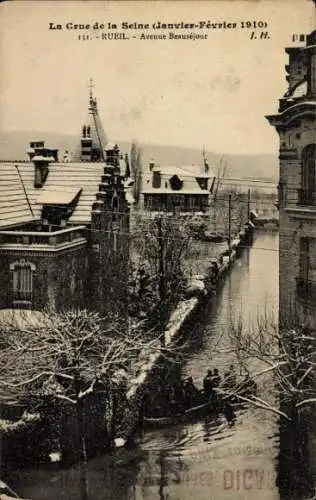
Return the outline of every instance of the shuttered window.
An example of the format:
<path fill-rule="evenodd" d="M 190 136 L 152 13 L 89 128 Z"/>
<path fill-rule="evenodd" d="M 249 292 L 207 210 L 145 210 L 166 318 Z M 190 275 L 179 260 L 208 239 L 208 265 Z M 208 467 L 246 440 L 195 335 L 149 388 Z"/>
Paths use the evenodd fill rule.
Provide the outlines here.
<path fill-rule="evenodd" d="M 13 274 L 12 279 L 12 283 L 13 301 L 25 301 L 32 302 L 33 286 L 33 273 L 35 269 L 35 265 L 27 261 L 22 260 L 11 264 L 10 268 Z"/>

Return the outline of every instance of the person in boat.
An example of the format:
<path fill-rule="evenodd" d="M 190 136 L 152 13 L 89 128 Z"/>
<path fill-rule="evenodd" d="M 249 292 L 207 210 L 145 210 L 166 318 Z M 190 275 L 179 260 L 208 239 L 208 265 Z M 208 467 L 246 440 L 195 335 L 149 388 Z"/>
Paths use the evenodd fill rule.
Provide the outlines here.
<path fill-rule="evenodd" d="M 213 381 L 213 375 L 212 370 L 208 370 L 207 374 L 203 380 L 203 385 L 204 395 L 205 399 L 209 400 L 210 399 L 214 396 L 214 393 L 213 388 L 214 390 Z"/>
<path fill-rule="evenodd" d="M 192 377 L 188 377 L 185 382 L 184 385 L 184 402 L 186 409 L 191 408 L 195 406 L 197 404 L 198 400 L 199 392 L 195 385 L 194 384 L 193 379 Z"/>
<path fill-rule="evenodd" d="M 180 379 L 174 383 L 171 393 L 172 409 L 173 413 L 178 413 L 183 411 L 184 409 L 184 399 L 185 397 L 184 382 Z"/>
<path fill-rule="evenodd" d="M 218 388 L 220 385 L 221 381 L 221 377 L 217 368 L 215 368 L 213 374 L 213 386 L 214 388 Z"/>
<path fill-rule="evenodd" d="M 174 391 L 173 391 L 170 398 L 169 405 L 170 413 L 173 417 L 174 416 L 182 412 L 182 404 L 180 408 L 180 406 L 179 401 L 175 398 L 175 394 Z"/>

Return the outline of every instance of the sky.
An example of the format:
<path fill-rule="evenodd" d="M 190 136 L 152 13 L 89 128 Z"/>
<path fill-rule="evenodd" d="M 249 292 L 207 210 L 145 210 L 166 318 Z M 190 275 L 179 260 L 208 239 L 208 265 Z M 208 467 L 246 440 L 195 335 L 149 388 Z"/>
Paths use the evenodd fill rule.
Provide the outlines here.
<path fill-rule="evenodd" d="M 285 67 L 288 60 L 283 48 L 293 45 L 292 34 L 310 33 L 315 27 L 315 8 L 312 0 L 223 0 L 147 2 L 135 1 L 120 2 L 86 1 L 28 1 L 3 2 L 0 6 L 0 56 L 1 68 L 0 91 L 0 129 L 54 132 L 74 135 L 79 133 L 87 112 L 89 89 L 89 78 L 93 78 L 100 115 L 107 135 L 114 140 L 130 141 L 136 139 L 140 142 L 202 148 L 228 154 L 275 153 L 278 146 L 277 134 L 264 117 L 277 111 L 278 99 L 286 92 Z M 236 28 L 229 28 L 154 30 L 152 24 L 159 21 L 169 23 L 229 22 L 238 24 Z M 129 40 L 102 40 L 101 35 L 109 30 L 84 30 L 66 29 L 66 23 L 92 24 L 96 22 L 117 24 L 116 33 L 125 33 Z M 191 40 L 168 39 L 169 33 L 207 35 L 207 39 Z M 261 29 L 241 28 L 241 21 L 264 21 L 269 26 Z M 121 22 L 150 24 L 150 29 L 121 29 Z M 141 33 L 148 35 L 167 34 L 167 40 L 140 40 Z M 48 29 L 50 23 L 63 25 L 61 30 Z M 261 31 L 269 33 L 269 39 L 259 39 Z M 78 35 L 89 34 L 90 40 L 79 40 Z M 250 39 L 253 30 L 258 39 Z"/>

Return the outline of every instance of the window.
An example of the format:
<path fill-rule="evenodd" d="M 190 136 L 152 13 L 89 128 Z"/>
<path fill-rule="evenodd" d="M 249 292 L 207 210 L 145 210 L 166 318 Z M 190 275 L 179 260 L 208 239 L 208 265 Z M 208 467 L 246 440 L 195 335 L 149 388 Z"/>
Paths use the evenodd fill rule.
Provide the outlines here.
<path fill-rule="evenodd" d="M 13 302 L 25 301 L 30 302 L 32 301 L 33 281 L 33 273 L 36 268 L 34 264 L 24 260 L 20 260 L 10 265 L 10 269 L 13 273 L 12 280 Z"/>
<path fill-rule="evenodd" d="M 287 186 L 285 182 L 284 181 L 280 181 L 277 188 L 278 190 L 278 207 L 283 207 L 286 205 L 287 201 Z"/>
<path fill-rule="evenodd" d="M 170 185 L 172 190 L 178 190 L 182 189 L 183 185 L 183 181 L 180 179 L 178 175 L 174 175 L 169 179 Z"/>
<path fill-rule="evenodd" d="M 297 279 L 297 294 L 300 299 L 311 302 L 316 303 L 316 261 L 315 257 L 316 243 L 316 238 L 301 237 L 300 240 L 300 248 L 299 271 L 299 276 Z"/>
<path fill-rule="evenodd" d="M 316 144 L 310 144 L 303 149 L 302 154 L 302 168 L 301 187 L 299 195 L 299 204 L 304 205 L 314 205 L 316 201 L 316 195 L 315 197 L 316 189 Z"/>

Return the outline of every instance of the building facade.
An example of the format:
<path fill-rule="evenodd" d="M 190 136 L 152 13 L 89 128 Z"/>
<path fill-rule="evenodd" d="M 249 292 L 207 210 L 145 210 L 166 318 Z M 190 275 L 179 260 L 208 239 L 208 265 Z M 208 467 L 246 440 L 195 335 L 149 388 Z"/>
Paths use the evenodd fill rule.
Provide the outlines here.
<path fill-rule="evenodd" d="M 286 52 L 289 56 L 289 63 L 286 67 L 288 87 L 286 94 L 279 100 L 279 109 L 277 114 L 266 117 L 279 134 L 280 142 L 279 158 L 280 162 L 279 189 L 279 213 L 280 235 L 279 251 L 280 277 L 279 307 L 281 324 L 291 319 L 293 315 L 299 318 L 301 324 L 311 328 L 316 328 L 316 126 L 316 30 L 306 36 L 301 46 L 287 48 Z"/>
<path fill-rule="evenodd" d="M 87 308 L 103 312 L 119 308 L 126 310 L 128 273 L 129 237 L 129 206 L 126 200 L 124 182 L 125 165 L 117 145 L 108 143 L 99 117 L 96 100 L 90 93 L 87 119 L 83 127 L 77 150 L 71 161 L 68 153 L 61 163 L 58 158 L 58 150 L 46 147 L 44 141 L 32 141 L 28 150 L 29 162 L 0 162 L 0 289 L 0 308 L 19 308 L 60 310 L 70 308 Z"/>

